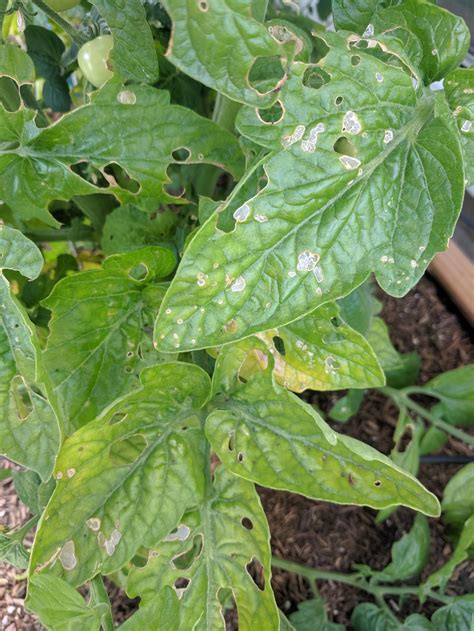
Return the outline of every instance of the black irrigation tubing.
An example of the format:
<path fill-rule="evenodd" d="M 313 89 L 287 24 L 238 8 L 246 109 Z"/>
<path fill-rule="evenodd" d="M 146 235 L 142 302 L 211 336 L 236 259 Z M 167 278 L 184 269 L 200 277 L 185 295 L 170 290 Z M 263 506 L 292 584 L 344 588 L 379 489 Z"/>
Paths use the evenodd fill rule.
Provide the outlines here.
<path fill-rule="evenodd" d="M 423 464 L 466 464 L 474 462 L 474 456 L 450 455 L 429 455 L 425 456 L 421 456 L 420 461 Z"/>

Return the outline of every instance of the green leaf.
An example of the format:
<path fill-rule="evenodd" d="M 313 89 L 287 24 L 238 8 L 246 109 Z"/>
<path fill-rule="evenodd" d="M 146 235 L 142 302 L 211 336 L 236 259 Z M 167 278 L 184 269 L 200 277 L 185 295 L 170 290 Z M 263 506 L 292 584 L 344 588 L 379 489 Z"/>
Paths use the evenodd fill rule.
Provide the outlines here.
<path fill-rule="evenodd" d="M 104 605 L 100 604 L 93 607 L 87 605 L 82 596 L 72 587 L 63 580 L 49 574 L 43 574 L 30 578 L 28 596 L 26 600 L 27 609 L 38 615 L 39 619 L 46 628 L 52 631 L 99 631 L 102 617 L 106 609 Z"/>
<path fill-rule="evenodd" d="M 444 83 L 447 99 L 455 117 L 461 136 L 461 144 L 463 148 L 466 173 L 466 186 L 474 185 L 474 100 L 473 96 L 474 92 L 474 68 L 467 69 L 463 68 L 451 72 L 445 79 Z"/>
<path fill-rule="evenodd" d="M 149 83 L 157 82 L 159 73 L 158 61 L 152 34 L 150 27 L 147 22 L 145 10 L 140 0 L 91 0 L 91 4 L 96 6 L 100 14 L 106 21 L 111 30 L 114 41 L 114 45 L 110 55 L 110 61 L 114 72 L 124 80 Z"/>
<path fill-rule="evenodd" d="M 440 374 L 425 384 L 426 388 L 433 392 L 436 396 L 440 398 L 440 409 L 444 420 L 454 425 L 472 425 L 474 422 L 474 389 L 472 384 L 474 383 L 474 363 Z"/>
<path fill-rule="evenodd" d="M 431 631 L 433 628 L 429 620 L 423 616 L 418 614 L 412 614 L 402 623 L 398 623 L 394 617 L 390 616 L 388 612 L 371 603 L 361 603 L 355 607 L 351 617 L 351 621 L 354 626 L 355 631 Z"/>
<path fill-rule="evenodd" d="M 160 631 L 179 631 L 179 610 L 180 604 L 175 591 L 170 587 L 165 586 L 147 606 L 143 606 L 119 627 L 121 631 L 156 631 L 158 620 L 160 625 Z"/>
<path fill-rule="evenodd" d="M 361 390 L 351 389 L 347 394 L 341 398 L 333 405 L 328 414 L 330 419 L 343 423 L 349 421 L 359 410 L 364 398 L 365 391 Z"/>
<path fill-rule="evenodd" d="M 107 255 L 123 252 L 151 245 L 160 245 L 169 241 L 175 230 L 178 221 L 177 215 L 170 210 L 152 214 L 146 214 L 131 205 L 126 205 L 118 208 L 108 215 L 105 222 L 101 243 L 103 251 Z"/>
<path fill-rule="evenodd" d="M 291 623 L 296 631 L 342 631 L 346 628 L 343 625 L 332 623 L 328 621 L 325 609 L 325 604 L 323 598 L 314 598 L 300 603 L 296 612 L 290 614 L 289 618 Z"/>
<path fill-rule="evenodd" d="M 391 552 L 392 562 L 379 572 L 373 573 L 377 578 L 384 581 L 404 581 L 418 576 L 424 568 L 428 560 L 430 543 L 430 535 L 428 521 L 423 515 L 417 514 L 413 525 L 409 532 L 402 536 L 402 538 L 393 544 Z"/>
<path fill-rule="evenodd" d="M 40 477 L 34 471 L 26 469 L 22 471 L 12 471 L 12 476 L 14 483 L 16 493 L 23 504 L 25 504 L 33 515 L 38 515 L 42 512 L 48 501 L 55 487 L 55 483 L 53 479 L 48 480 L 48 482 L 42 482 Z"/>
<path fill-rule="evenodd" d="M 0 45 L 0 76 L 6 76 L 12 78 L 20 85 L 33 83 L 35 78 L 35 70 L 34 65 L 31 59 L 19 46 L 13 45 Z"/>
<path fill-rule="evenodd" d="M 387 7 L 381 0 L 333 0 L 333 10 L 336 27 L 340 29 L 353 30 L 369 38 L 373 36 L 390 41 L 391 38 L 401 38 L 402 43 L 408 37 L 412 39 L 411 46 L 421 51 L 421 59 L 417 59 L 427 84 L 440 79 L 462 62 L 469 48 L 469 31 L 463 19 L 432 3 L 424 0 L 405 0 L 393 3 Z"/>
<path fill-rule="evenodd" d="M 351 621 L 355 630 L 356 631 L 399 631 L 401 626 L 384 610 L 380 608 L 376 605 L 371 603 L 361 603 L 356 606 L 351 616 Z"/>
<path fill-rule="evenodd" d="M 373 285 L 371 281 L 367 281 L 355 289 L 348 295 L 339 300 L 338 304 L 340 308 L 341 317 L 347 322 L 347 324 L 363 335 L 367 336 L 372 318 L 373 314 L 374 299 L 373 295 Z"/>
<path fill-rule="evenodd" d="M 381 0 L 332 0 L 333 19 L 337 30 L 345 30 L 354 31 L 360 34 L 364 32 L 372 17 L 380 1 Z"/>
<path fill-rule="evenodd" d="M 123 203 L 131 202 L 150 212 L 155 211 L 160 202 L 183 203 L 183 199 L 169 194 L 165 189 L 170 180 L 166 172 L 170 164 L 181 162 L 172 156 L 175 150 L 185 147 L 190 152 L 185 164 L 210 163 L 227 169 L 236 177 L 240 174 L 243 164 L 243 157 L 236 138 L 212 122 L 185 108 L 169 104 L 169 94 L 147 86 L 123 86 L 111 84 L 96 92 L 91 102 L 62 117 L 57 123 L 40 131 L 33 123 L 34 111 L 23 109 L 10 113 L 0 108 L 0 146 L 3 142 L 5 149 L 0 156 L 0 194 L 5 203 L 23 220 L 36 218 L 52 225 L 58 225 L 46 209 L 53 199 L 69 200 L 72 196 L 99 193 L 113 194 Z M 82 163 L 99 170 L 117 163 L 128 175 L 125 183 L 120 184 L 108 174 L 110 186 L 106 189 L 97 187 L 74 172 L 70 167 Z M 127 129 L 127 134 L 117 135 L 117 129 Z"/>
<path fill-rule="evenodd" d="M 200 628 L 215 631 L 225 631 L 225 623 L 223 615 L 223 592 L 230 590 L 237 607 L 240 629 L 278 629 L 278 612 L 270 584 L 271 575 L 269 533 L 265 516 L 253 484 L 235 477 L 221 468 L 217 468 L 212 487 L 209 483 L 205 499 L 198 508 L 185 514 L 179 527 L 150 552 L 147 566 L 131 571 L 127 592 L 131 595 L 140 595 L 144 609 L 169 586 L 175 588 L 180 604 L 176 629 L 182 631 Z M 253 559 L 256 563 L 257 579 L 253 579 L 249 573 Z"/>
<path fill-rule="evenodd" d="M 472 515 L 474 515 L 474 463 L 470 463 L 461 469 L 450 479 L 443 492 L 443 498 L 441 503 L 443 520 L 447 524 L 456 528 L 462 527 L 465 521 Z"/>
<path fill-rule="evenodd" d="M 29 558 L 29 554 L 23 545 L 21 541 L 2 532 L 0 532 L 0 560 L 10 564 L 19 569 L 26 569 L 28 566 Z"/>
<path fill-rule="evenodd" d="M 440 514 L 438 500 L 415 479 L 398 468 L 387 458 L 368 446 L 352 438 L 335 433 L 310 406 L 274 382 L 271 375 L 271 357 L 268 358 L 269 367 L 265 372 L 254 375 L 243 384 L 239 378 L 239 370 L 255 347 L 251 339 L 235 347 L 225 347 L 219 355 L 213 381 L 214 393 L 222 393 L 213 403 L 216 409 L 208 417 L 206 423 L 206 436 L 225 467 L 234 473 L 264 486 L 296 492 L 312 498 L 347 504 L 367 505 L 377 509 L 402 504 L 432 515 Z"/>
<path fill-rule="evenodd" d="M 4 269 L 14 270 L 31 279 L 39 275 L 43 262 L 42 255 L 36 246 L 17 230 L 1 225 L 0 234 L 0 404 L 2 411 L 0 418 L 0 436 L 1 454 L 35 471 L 45 480 L 50 476 L 54 465 L 54 459 L 59 446 L 59 431 L 58 422 L 51 406 L 42 393 L 41 386 L 38 382 L 35 332 L 32 324 L 22 306 L 11 292 L 9 283 L 2 273 Z"/>
<path fill-rule="evenodd" d="M 474 600 L 468 597 L 462 597 L 456 599 L 451 603 L 437 610 L 432 617 L 432 622 L 433 626 L 436 631 L 444 631 L 448 630 L 459 631 L 471 631 L 473 626 L 474 618 Z"/>
<path fill-rule="evenodd" d="M 474 543 L 474 515 L 472 515 L 465 523 L 459 539 L 450 560 L 439 569 L 428 577 L 420 589 L 422 595 L 426 595 L 432 589 L 438 587 L 444 589 L 456 567 L 469 557 L 469 549 Z"/>
<path fill-rule="evenodd" d="M 376 354 L 385 374 L 387 380 L 387 384 L 393 387 L 400 388 L 413 384 L 417 378 L 420 366 L 420 358 L 417 352 L 401 354 L 394 348 L 390 339 L 388 327 L 381 318 L 373 318 L 368 335 L 368 340 Z"/>
<path fill-rule="evenodd" d="M 37 74 L 45 79 L 45 83 L 43 87 L 43 98 L 47 107 L 51 107 L 55 111 L 65 112 L 71 108 L 71 99 L 69 93 L 69 88 L 66 79 L 62 76 L 63 72 L 62 67 L 62 56 L 65 50 L 64 42 L 51 30 L 35 25 L 29 25 L 25 31 L 25 38 L 27 46 L 28 55 L 33 59 Z"/>
<path fill-rule="evenodd" d="M 172 251 L 157 247 L 147 247 L 125 254 L 118 254 L 105 259 L 101 270 L 90 270 L 67 277 L 57 284 L 48 298 L 41 303 L 51 311 L 50 332 L 44 356 L 44 365 L 49 374 L 64 420 L 67 434 L 86 424 L 117 398 L 137 386 L 139 373 L 144 366 L 163 361 L 163 357 L 154 351 L 150 334 L 154 315 L 165 291 L 165 287 L 156 281 L 169 275 L 175 266 L 175 258 Z"/>
<path fill-rule="evenodd" d="M 426 85 L 441 79 L 450 71 L 457 67 L 464 59 L 469 49 L 470 37 L 469 29 L 463 19 L 432 3 L 424 0 L 405 0 L 399 5 L 386 8 L 379 8 L 373 17 L 373 24 L 375 33 L 401 27 L 412 34 L 418 39 L 422 53 L 420 68 L 424 75 Z"/>
<path fill-rule="evenodd" d="M 57 487 L 43 515 L 36 537 L 32 555 L 31 571 L 38 571 L 48 566 L 72 584 L 79 585 L 97 573 L 109 574 L 117 570 L 133 557 L 141 546 L 153 547 L 176 526 L 184 511 L 199 502 L 203 491 L 203 436 L 198 417 L 199 410 L 208 400 L 210 385 L 207 374 L 194 365 L 171 363 L 145 369 L 141 374 L 141 388 L 118 400 L 97 419 L 79 430 L 63 444 L 55 469 Z"/>
<path fill-rule="evenodd" d="M 420 444 L 420 455 L 425 455 L 437 451 L 442 448 L 448 439 L 448 435 L 443 431 L 434 426 L 430 426 L 422 437 Z M 437 406 L 433 406 L 430 411 L 430 413 L 434 413 Z M 441 417 L 441 413 L 439 416 Z"/>
<path fill-rule="evenodd" d="M 349 327 L 340 317 L 338 306 L 333 303 L 321 307 L 309 315 L 284 327 L 257 334 L 263 340 L 273 356 L 274 364 L 274 375 L 278 383 L 295 392 L 301 392 L 307 389 L 324 391 L 350 388 L 377 387 L 385 384 L 385 378 L 376 356 L 370 346 L 362 335 Z"/>
<path fill-rule="evenodd" d="M 160 311 L 156 327 L 158 343 L 163 350 L 172 351 L 176 333 L 183 348 L 192 348 L 194 338 L 201 347 L 215 346 L 294 321 L 321 304 L 342 297 L 363 282 L 373 270 L 384 291 L 402 297 L 421 277 L 435 252 L 445 249 L 461 207 L 464 185 L 460 140 L 452 133 L 450 118 L 433 116 L 435 98 L 431 92 L 417 94 L 406 72 L 387 64 L 361 49 L 352 50 L 346 40 L 337 35 L 323 34 L 330 50 L 318 66 L 294 62 L 291 75 L 278 96 L 284 110 L 281 121 L 265 125 L 252 107 L 241 109 L 236 124 L 244 135 L 272 150 L 252 170 L 264 169 L 268 182 L 262 190 L 245 192 L 246 181 L 254 177 L 251 168 L 218 212 L 213 214 L 191 241 Z M 319 73 L 328 82 L 317 89 L 304 86 L 306 71 Z M 351 144 L 343 149 L 342 136 Z M 183 319 L 183 326 L 176 327 L 176 319 Z M 339 152 L 357 153 L 357 158 Z"/>
<path fill-rule="evenodd" d="M 163 4 L 174 23 L 167 58 L 181 71 L 234 100 L 256 106 L 267 107 L 276 100 L 278 89 L 287 77 L 284 73 L 282 78 L 277 76 L 270 84 L 259 89 L 250 82 L 252 68 L 271 67 L 272 58 L 285 54 L 284 47 L 276 38 L 272 37 L 267 28 L 253 17 L 251 2 L 223 2 L 219 0 L 165 0 Z"/>

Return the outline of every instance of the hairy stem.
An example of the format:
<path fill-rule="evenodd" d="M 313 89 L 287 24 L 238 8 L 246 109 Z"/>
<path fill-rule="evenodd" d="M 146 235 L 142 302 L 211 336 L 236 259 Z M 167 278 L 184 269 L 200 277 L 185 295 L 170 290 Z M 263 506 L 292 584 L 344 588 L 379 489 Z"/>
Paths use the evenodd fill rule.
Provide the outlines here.
<path fill-rule="evenodd" d="M 98 575 L 92 579 L 90 584 L 91 596 L 91 601 L 95 604 L 105 604 L 107 607 L 106 613 L 102 616 L 102 627 L 104 631 L 113 631 L 115 629 L 112 616 L 109 596 L 106 590 L 101 576 Z"/>
<path fill-rule="evenodd" d="M 431 413 L 423 407 L 413 401 L 408 395 L 405 390 L 398 390 L 387 386 L 380 389 L 381 392 L 394 400 L 399 408 L 403 405 L 423 418 L 439 429 L 463 441 L 470 446 L 474 446 L 474 437 L 442 420 Z M 426 391 L 419 391 L 425 394 L 431 394 Z M 409 393 L 414 391 L 410 388 Z"/>
<path fill-rule="evenodd" d="M 346 574 L 333 571 L 325 571 L 303 565 L 296 562 L 290 561 L 276 557 L 272 557 L 272 566 L 301 575 L 310 581 L 323 580 L 334 581 L 350 585 L 371 594 L 378 600 L 390 595 L 397 596 L 411 595 L 418 596 L 420 592 L 420 586 L 401 586 L 395 587 L 388 585 L 375 585 L 370 583 L 358 573 Z M 429 590 L 427 594 L 428 597 L 439 602 L 448 603 L 452 601 L 451 597 Z"/>
<path fill-rule="evenodd" d="M 32 0 L 35 5 L 40 9 L 66 33 L 68 34 L 75 43 L 81 46 L 87 41 L 87 38 L 82 34 L 72 25 L 42 0 Z"/>

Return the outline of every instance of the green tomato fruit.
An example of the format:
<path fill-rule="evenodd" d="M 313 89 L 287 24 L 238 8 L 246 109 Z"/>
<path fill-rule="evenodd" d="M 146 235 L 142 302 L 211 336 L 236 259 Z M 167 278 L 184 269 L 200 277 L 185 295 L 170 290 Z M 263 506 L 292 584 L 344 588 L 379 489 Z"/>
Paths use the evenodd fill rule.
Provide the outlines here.
<path fill-rule="evenodd" d="M 81 70 L 86 79 L 97 88 L 101 87 L 113 76 L 113 72 L 107 67 L 107 61 L 111 50 L 113 46 L 113 37 L 110 35 L 104 35 L 96 38 L 83 45 L 79 51 L 78 56 L 78 63 Z"/>
<path fill-rule="evenodd" d="M 46 4 L 52 9 L 59 12 L 68 10 L 76 6 L 80 3 L 80 0 L 45 0 Z"/>

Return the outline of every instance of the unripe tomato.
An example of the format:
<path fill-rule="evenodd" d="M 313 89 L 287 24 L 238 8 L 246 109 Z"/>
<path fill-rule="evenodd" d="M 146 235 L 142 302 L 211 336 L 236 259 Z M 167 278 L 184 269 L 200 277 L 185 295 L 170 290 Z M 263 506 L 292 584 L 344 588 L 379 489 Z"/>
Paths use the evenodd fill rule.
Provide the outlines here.
<path fill-rule="evenodd" d="M 87 80 L 97 88 L 101 87 L 113 76 L 113 72 L 107 67 L 107 61 L 111 50 L 113 46 L 113 37 L 110 35 L 104 35 L 96 38 L 84 44 L 79 51 L 78 56 L 78 61 L 80 69 Z"/>
<path fill-rule="evenodd" d="M 45 0 L 47 5 L 54 10 L 59 12 L 68 10 L 76 6 L 80 3 L 80 0 Z"/>

